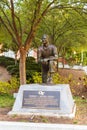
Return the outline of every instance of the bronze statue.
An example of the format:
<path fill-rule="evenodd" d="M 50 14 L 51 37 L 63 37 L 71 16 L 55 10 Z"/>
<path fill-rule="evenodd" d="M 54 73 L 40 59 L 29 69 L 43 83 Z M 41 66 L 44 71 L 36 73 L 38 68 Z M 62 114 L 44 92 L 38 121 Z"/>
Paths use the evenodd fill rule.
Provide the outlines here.
<path fill-rule="evenodd" d="M 43 42 L 42 46 L 39 47 L 37 52 L 37 56 L 38 62 L 40 62 L 42 65 L 42 83 L 52 83 L 52 76 L 55 71 L 55 61 L 57 61 L 58 57 L 57 49 L 54 45 L 50 44 L 49 43 L 49 39 L 48 35 L 44 34 L 42 38 L 42 44 Z M 49 76 L 48 78 L 48 74 L 49 72 Z"/>

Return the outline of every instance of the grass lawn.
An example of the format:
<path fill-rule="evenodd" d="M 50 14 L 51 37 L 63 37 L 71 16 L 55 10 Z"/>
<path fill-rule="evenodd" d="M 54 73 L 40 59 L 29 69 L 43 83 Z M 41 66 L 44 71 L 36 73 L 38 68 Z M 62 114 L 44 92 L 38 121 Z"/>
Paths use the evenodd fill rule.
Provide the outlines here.
<path fill-rule="evenodd" d="M 0 108 L 1 108 L 5 107 L 3 108 L 8 107 L 12 107 L 15 99 L 14 99 L 12 95 L 2 94 L 0 94 Z"/>

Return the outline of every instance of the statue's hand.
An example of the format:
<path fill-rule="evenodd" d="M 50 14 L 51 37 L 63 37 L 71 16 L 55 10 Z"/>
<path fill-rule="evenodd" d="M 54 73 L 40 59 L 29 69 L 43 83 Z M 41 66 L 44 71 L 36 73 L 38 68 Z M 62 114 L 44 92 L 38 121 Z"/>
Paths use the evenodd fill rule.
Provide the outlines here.
<path fill-rule="evenodd" d="M 45 60 L 42 59 L 39 61 L 43 62 Z"/>
<path fill-rule="evenodd" d="M 45 59 L 41 59 L 41 63 L 44 64 L 48 64 L 48 58 L 43 58 Z"/>
<path fill-rule="evenodd" d="M 48 58 L 44 58 L 44 62 L 47 62 L 48 60 Z"/>
<path fill-rule="evenodd" d="M 55 59 L 56 58 L 52 56 L 51 55 L 49 59 L 50 61 Z"/>
<path fill-rule="evenodd" d="M 51 60 L 57 60 L 59 58 L 52 56 L 49 58 L 51 62 Z"/>

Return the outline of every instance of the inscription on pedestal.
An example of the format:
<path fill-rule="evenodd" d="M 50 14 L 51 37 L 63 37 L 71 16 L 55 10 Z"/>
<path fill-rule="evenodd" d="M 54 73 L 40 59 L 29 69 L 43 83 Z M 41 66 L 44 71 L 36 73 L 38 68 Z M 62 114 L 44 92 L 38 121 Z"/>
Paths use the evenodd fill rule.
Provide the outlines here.
<path fill-rule="evenodd" d="M 22 107 L 24 108 L 39 109 L 59 109 L 60 107 L 60 91 L 31 91 L 25 90 L 27 91 L 23 91 L 23 96 Z"/>

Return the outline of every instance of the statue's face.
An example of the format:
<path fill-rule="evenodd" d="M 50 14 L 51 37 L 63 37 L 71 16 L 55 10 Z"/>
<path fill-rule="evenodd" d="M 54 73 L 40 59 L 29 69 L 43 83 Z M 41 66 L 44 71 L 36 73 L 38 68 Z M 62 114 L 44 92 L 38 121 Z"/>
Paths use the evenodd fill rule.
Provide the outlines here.
<path fill-rule="evenodd" d="M 48 42 L 48 37 L 45 35 L 43 35 L 42 40 L 43 45 L 46 46 L 47 46 Z"/>
<path fill-rule="evenodd" d="M 47 38 L 43 38 L 42 40 L 43 44 L 49 43 L 48 42 Z"/>

